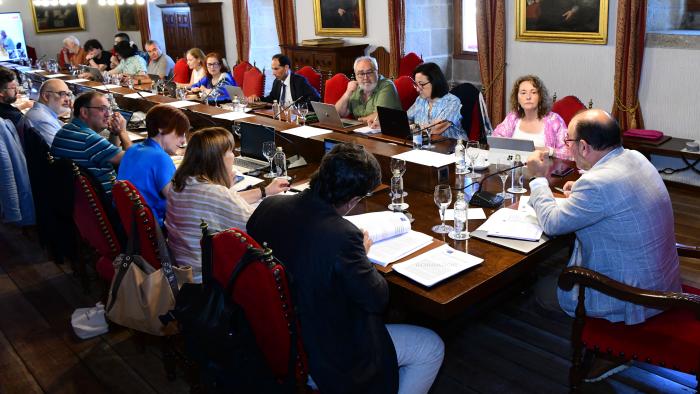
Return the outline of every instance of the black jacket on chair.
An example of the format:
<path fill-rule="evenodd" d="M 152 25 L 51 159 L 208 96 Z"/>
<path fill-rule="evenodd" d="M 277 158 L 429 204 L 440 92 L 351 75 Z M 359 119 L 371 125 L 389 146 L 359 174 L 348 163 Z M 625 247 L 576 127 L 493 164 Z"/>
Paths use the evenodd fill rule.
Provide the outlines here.
<path fill-rule="evenodd" d="M 275 196 L 264 199 L 250 218 L 246 226 L 248 233 L 260 243 L 266 242 L 276 256 L 286 267 L 291 279 L 293 296 L 296 302 L 304 347 L 308 355 L 310 374 L 318 386 L 321 393 L 395 393 L 398 389 L 398 368 L 395 348 L 383 321 L 382 314 L 389 300 L 388 285 L 365 255 L 362 231 L 338 214 L 334 207 L 324 201 L 311 189 L 294 196 Z"/>
<path fill-rule="evenodd" d="M 310 85 L 308 81 L 304 76 L 293 73 L 290 73 L 290 83 L 292 100 L 296 100 L 300 97 L 304 97 L 299 101 L 308 103 L 311 101 L 320 101 L 320 96 L 317 90 Z M 283 83 L 279 79 L 275 79 L 269 95 L 261 98 L 262 101 L 271 103 L 275 100 L 280 101 L 281 87 Z"/>

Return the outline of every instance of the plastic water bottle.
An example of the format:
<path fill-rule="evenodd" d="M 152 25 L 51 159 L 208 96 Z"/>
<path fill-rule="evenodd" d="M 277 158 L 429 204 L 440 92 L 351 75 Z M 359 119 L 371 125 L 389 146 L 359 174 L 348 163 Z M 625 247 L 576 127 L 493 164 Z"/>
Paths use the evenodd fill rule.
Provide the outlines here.
<path fill-rule="evenodd" d="M 455 160 L 455 174 L 465 174 L 467 169 L 465 157 L 465 148 L 462 139 L 458 139 L 455 148 L 454 152 Z"/>
<path fill-rule="evenodd" d="M 528 192 L 523 186 L 523 170 L 521 158 L 520 154 L 516 154 L 513 163 L 513 167 L 520 166 L 511 170 L 511 187 L 507 191 L 511 193 L 520 194 Z"/>
<path fill-rule="evenodd" d="M 277 177 L 287 177 L 287 169 L 286 156 L 283 151 L 282 147 L 277 147 L 275 153 L 273 157 L 273 170 Z"/>
<path fill-rule="evenodd" d="M 238 112 L 242 111 L 242 109 L 240 103 L 240 99 L 237 97 L 239 96 L 233 96 L 232 101 L 232 107 L 234 112 Z"/>
<path fill-rule="evenodd" d="M 272 105 L 273 117 L 275 119 L 280 120 L 281 118 L 281 107 L 277 100 L 274 100 Z"/>
<path fill-rule="evenodd" d="M 418 125 L 413 125 L 412 128 L 412 133 L 413 149 L 422 149 L 423 139 L 422 131 L 419 131 L 420 129 Z"/>
<path fill-rule="evenodd" d="M 448 234 L 449 237 L 456 240 L 463 240 L 468 238 L 467 225 L 468 217 L 467 219 L 468 210 L 468 206 L 466 202 L 464 193 L 459 191 L 453 207 L 454 209 L 454 230 Z"/>
<path fill-rule="evenodd" d="M 401 176 L 398 171 L 393 174 L 391 181 L 391 204 L 392 210 L 398 212 L 402 211 L 403 199 L 403 181 Z"/>

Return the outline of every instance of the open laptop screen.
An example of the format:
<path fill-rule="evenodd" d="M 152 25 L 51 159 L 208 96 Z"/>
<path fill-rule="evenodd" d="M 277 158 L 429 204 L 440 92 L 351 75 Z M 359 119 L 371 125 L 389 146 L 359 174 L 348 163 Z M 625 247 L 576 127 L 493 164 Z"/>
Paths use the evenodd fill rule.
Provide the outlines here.
<path fill-rule="evenodd" d="M 382 134 L 404 139 L 410 138 L 411 132 L 408 117 L 406 111 L 389 108 L 387 107 L 377 106 L 378 117 L 381 125 Z"/>
<path fill-rule="evenodd" d="M 241 122 L 240 135 L 241 156 L 267 161 L 262 152 L 263 141 L 274 141 L 275 137 L 274 129 L 265 126 Z"/>

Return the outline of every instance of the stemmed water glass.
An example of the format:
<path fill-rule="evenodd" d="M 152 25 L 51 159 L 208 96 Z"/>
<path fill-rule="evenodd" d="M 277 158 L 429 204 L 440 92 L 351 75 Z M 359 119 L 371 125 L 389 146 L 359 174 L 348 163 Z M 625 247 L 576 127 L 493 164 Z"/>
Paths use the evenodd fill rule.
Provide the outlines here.
<path fill-rule="evenodd" d="M 210 96 L 212 100 L 213 106 L 218 106 L 218 98 L 220 95 L 219 89 L 215 88 L 211 91 Z"/>
<path fill-rule="evenodd" d="M 234 122 L 232 126 L 232 131 L 233 133 L 236 137 L 238 141 L 238 145 L 233 149 L 237 152 L 241 152 L 240 143 L 241 133 L 240 131 L 241 127 L 240 123 L 236 122 Z"/>
<path fill-rule="evenodd" d="M 451 189 L 450 185 L 441 184 L 435 186 L 434 195 L 434 201 L 438 207 L 441 219 L 441 224 L 432 227 L 432 231 L 439 234 L 444 234 L 448 233 L 453 230 L 452 226 L 445 225 L 445 211 L 450 204 L 452 200 L 452 196 Z"/>
<path fill-rule="evenodd" d="M 306 117 L 309 111 L 307 102 L 302 102 L 298 104 L 298 112 L 300 117 L 300 121 L 302 125 L 306 125 Z"/>
<path fill-rule="evenodd" d="M 270 168 L 270 172 L 263 175 L 266 178 L 274 178 L 278 176 L 273 170 L 273 165 L 272 163 L 274 155 L 276 151 L 275 141 L 263 141 L 263 147 L 262 152 L 264 156 L 269 162 Z"/>
<path fill-rule="evenodd" d="M 478 178 L 482 176 L 475 172 L 474 165 L 480 154 L 480 145 L 478 141 L 468 141 L 466 148 L 466 155 L 469 160 L 470 171 L 465 175 L 469 178 Z"/>
<path fill-rule="evenodd" d="M 504 198 L 504 200 L 512 198 L 514 196 L 510 193 L 506 192 L 506 181 L 509 175 L 509 171 L 505 171 L 506 169 L 510 167 L 507 161 L 505 162 L 501 159 L 499 159 L 498 164 L 496 170 L 499 171 L 503 171 L 497 174 L 501 180 L 502 184 L 502 192 L 498 194 Z"/>

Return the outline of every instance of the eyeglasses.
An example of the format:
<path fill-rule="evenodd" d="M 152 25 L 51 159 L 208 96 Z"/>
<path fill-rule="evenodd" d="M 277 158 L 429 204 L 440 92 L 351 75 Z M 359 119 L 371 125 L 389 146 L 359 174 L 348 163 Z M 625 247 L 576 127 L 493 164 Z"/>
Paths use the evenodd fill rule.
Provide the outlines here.
<path fill-rule="evenodd" d="M 0 89 L 1 90 L 5 91 L 12 90 L 17 91 L 19 87 L 17 86 L 13 87 L 7 87 Z"/>
<path fill-rule="evenodd" d="M 580 138 L 575 138 L 577 139 L 565 139 L 564 142 L 567 147 L 569 147 L 571 146 L 571 142 L 577 142 L 581 140 Z"/>
<path fill-rule="evenodd" d="M 431 83 L 430 81 L 423 82 L 419 82 L 415 81 L 413 82 L 414 86 L 414 87 L 422 89 L 427 85 Z"/>
<path fill-rule="evenodd" d="M 68 91 L 45 91 L 48 93 L 53 93 L 59 95 L 60 98 L 71 98 L 71 100 L 74 96 L 72 92 Z"/>
<path fill-rule="evenodd" d="M 356 76 L 360 78 L 365 78 L 376 75 L 375 74 L 375 70 L 370 70 L 366 71 L 361 71 L 356 73 Z"/>
<path fill-rule="evenodd" d="M 220 66 L 220 63 L 218 62 L 214 63 L 206 63 L 207 66 L 210 67 Z"/>
<path fill-rule="evenodd" d="M 96 109 L 103 113 L 107 113 L 111 112 L 111 108 L 107 106 L 86 106 L 86 108 L 95 109 Z"/>

